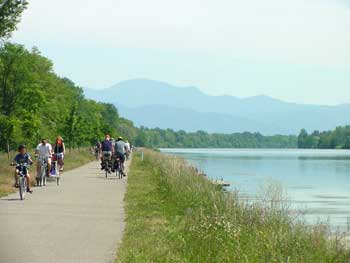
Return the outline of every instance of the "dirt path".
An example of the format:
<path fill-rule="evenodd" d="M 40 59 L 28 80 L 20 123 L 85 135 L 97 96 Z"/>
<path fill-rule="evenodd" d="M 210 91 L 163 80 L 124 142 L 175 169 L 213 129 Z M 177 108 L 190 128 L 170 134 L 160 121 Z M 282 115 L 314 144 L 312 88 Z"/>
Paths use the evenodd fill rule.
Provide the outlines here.
<path fill-rule="evenodd" d="M 124 215 L 123 200 L 126 187 L 126 179 L 120 180 L 113 176 L 107 179 L 99 168 L 98 162 L 93 162 L 76 169 L 62 174 L 62 181 L 60 186 L 56 186 L 54 182 L 50 182 L 46 187 L 41 188 L 35 187 L 32 195 L 27 194 L 25 201 L 20 201 L 18 193 L 13 194 L 0 199 L 0 263 L 20 263 L 24 262 L 41 263 L 90 263 L 114 262 L 116 249 L 121 240 L 124 227 Z"/>

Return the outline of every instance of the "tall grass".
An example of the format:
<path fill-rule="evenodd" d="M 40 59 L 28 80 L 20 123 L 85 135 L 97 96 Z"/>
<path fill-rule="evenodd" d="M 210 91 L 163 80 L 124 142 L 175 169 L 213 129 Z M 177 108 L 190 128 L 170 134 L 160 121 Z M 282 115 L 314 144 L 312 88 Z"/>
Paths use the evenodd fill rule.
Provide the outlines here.
<path fill-rule="evenodd" d="M 153 151 L 145 150 L 144 161 L 135 155 L 128 183 L 128 189 L 126 197 L 127 221 L 126 235 L 118 256 L 118 262 L 211 262 L 317 262 L 350 262 L 350 253 L 341 244 L 337 238 L 330 239 L 327 229 L 323 227 L 307 227 L 289 216 L 287 208 L 280 193 L 276 187 L 266 189 L 268 195 L 260 201 L 254 202 L 242 201 L 236 192 L 224 192 L 205 178 L 199 175 L 183 159 L 164 155 Z"/>
<path fill-rule="evenodd" d="M 17 153 L 15 152 L 10 152 L 10 160 L 8 159 L 8 155 L 4 153 L 0 153 L 0 197 L 7 195 L 12 192 L 14 192 L 17 190 L 13 187 L 14 181 L 14 167 L 9 165 L 12 161 L 14 157 Z M 69 170 L 73 169 L 93 160 L 94 156 L 88 148 L 80 148 L 82 149 L 67 150 L 65 157 L 65 167 L 64 165 L 65 170 Z M 30 171 L 32 184 L 34 184 L 35 178 L 35 173 L 36 166 L 35 164 L 31 167 Z M 32 151 L 27 151 L 33 156 Z"/>

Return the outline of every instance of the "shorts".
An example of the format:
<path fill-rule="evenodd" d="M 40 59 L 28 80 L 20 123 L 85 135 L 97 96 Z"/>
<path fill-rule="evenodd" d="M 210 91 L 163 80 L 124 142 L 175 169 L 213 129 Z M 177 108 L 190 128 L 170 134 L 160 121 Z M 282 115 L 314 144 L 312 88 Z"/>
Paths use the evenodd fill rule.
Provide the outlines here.
<path fill-rule="evenodd" d="M 110 158 L 112 156 L 112 152 L 110 151 L 105 151 L 101 152 L 103 153 L 102 157 L 105 158 Z"/>
<path fill-rule="evenodd" d="M 16 166 L 16 170 L 20 172 L 22 169 L 22 172 L 26 175 L 30 174 L 29 173 L 28 168 L 24 166 Z"/>
<path fill-rule="evenodd" d="M 54 161 L 59 160 L 60 161 L 64 159 L 64 154 L 62 153 L 56 153 L 54 154 L 53 155 L 52 160 Z"/>

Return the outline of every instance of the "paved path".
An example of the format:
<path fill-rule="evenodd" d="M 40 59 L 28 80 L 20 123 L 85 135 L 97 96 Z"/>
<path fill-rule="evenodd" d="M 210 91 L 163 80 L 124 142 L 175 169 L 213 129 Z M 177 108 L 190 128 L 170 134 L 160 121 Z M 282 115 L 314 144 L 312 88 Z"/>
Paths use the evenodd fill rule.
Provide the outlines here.
<path fill-rule="evenodd" d="M 32 195 L 27 194 L 25 201 L 20 201 L 18 193 L 13 194 L 0 199 L 0 263 L 7 263 L 87 263 L 114 262 L 116 249 L 122 238 L 124 226 L 124 215 L 123 200 L 126 187 L 126 179 L 120 180 L 113 176 L 107 179 L 99 168 L 98 162 L 93 162 L 63 174 L 60 186 L 56 186 L 54 182 L 50 182 L 48 186 L 41 188 L 35 187 Z"/>

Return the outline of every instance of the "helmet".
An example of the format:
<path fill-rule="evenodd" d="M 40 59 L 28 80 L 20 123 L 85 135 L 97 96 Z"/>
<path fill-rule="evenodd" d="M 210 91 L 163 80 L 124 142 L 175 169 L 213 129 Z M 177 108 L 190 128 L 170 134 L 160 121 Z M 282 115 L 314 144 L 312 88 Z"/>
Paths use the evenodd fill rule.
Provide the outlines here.
<path fill-rule="evenodd" d="M 123 137 L 118 137 L 118 140 L 123 140 Z"/>

